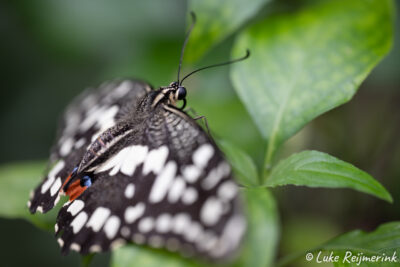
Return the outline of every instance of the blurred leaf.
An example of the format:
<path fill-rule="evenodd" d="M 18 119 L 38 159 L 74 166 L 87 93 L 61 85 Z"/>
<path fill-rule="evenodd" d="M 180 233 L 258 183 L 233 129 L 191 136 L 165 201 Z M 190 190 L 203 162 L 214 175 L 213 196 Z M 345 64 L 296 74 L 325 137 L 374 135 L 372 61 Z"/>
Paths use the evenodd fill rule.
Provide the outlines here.
<path fill-rule="evenodd" d="M 111 263 L 111 267 L 134 267 L 138 266 L 143 267 L 160 267 L 158 266 L 167 267 L 198 267 L 203 265 L 191 260 L 181 257 L 177 254 L 167 252 L 163 250 L 158 250 L 145 247 L 141 246 L 132 245 L 128 245 L 114 251 L 112 255 Z"/>
<path fill-rule="evenodd" d="M 237 30 L 240 26 L 257 13 L 262 6 L 271 0 L 254 0 L 250 1 L 242 0 L 221 0 L 217 1 L 211 0 L 190 0 L 189 3 L 188 10 L 194 12 L 197 16 L 197 21 L 196 26 L 190 37 L 190 42 L 185 53 L 186 57 L 191 61 L 198 59 L 207 52 L 210 48 L 218 43 Z M 245 49 L 241 52 L 244 53 Z"/>
<path fill-rule="evenodd" d="M 282 236 L 280 240 L 280 255 L 293 255 L 300 251 L 302 252 L 298 260 L 291 262 L 291 266 L 302 267 L 332 267 L 332 264 L 324 264 L 311 261 L 309 262 L 304 260 L 304 250 L 307 248 L 312 248 L 325 242 L 342 233 L 339 226 L 330 218 L 316 214 L 315 216 L 310 214 L 305 213 L 299 214 L 295 214 L 297 215 L 286 217 L 282 227 Z"/>
<path fill-rule="evenodd" d="M 42 161 L 36 162 L 28 162 L 7 164 L 0 167 L 0 216 L 7 218 L 24 218 L 43 229 L 50 230 L 54 230 L 55 219 L 57 212 L 54 210 L 44 215 L 40 214 L 31 215 L 28 210 L 27 206 L 27 202 L 29 199 L 29 192 L 35 188 L 40 180 L 46 164 Z"/>
<path fill-rule="evenodd" d="M 304 151 L 300 153 L 295 154 L 281 161 L 272 171 L 266 182 L 266 186 L 273 187 L 291 184 L 292 185 L 299 185 L 311 187 L 344 188 L 351 188 L 358 191 L 370 194 L 392 203 L 392 197 L 383 186 L 368 174 L 352 165 L 327 154 L 316 151 Z"/>
<path fill-rule="evenodd" d="M 315 250 L 323 249 L 324 250 L 336 250 L 334 251 L 343 250 L 350 250 L 359 252 L 370 253 L 376 253 L 391 252 L 400 249 L 400 222 L 391 222 L 380 225 L 378 228 L 371 232 L 367 232 L 360 230 L 355 230 L 347 233 L 335 238 L 316 248 Z"/>
<path fill-rule="evenodd" d="M 236 146 L 224 140 L 218 140 L 218 144 L 219 146 L 225 154 L 227 158 L 231 164 L 236 175 L 235 177 L 240 184 L 244 186 L 251 187 L 257 186 L 259 183 L 257 169 L 251 157 L 242 150 Z"/>
<path fill-rule="evenodd" d="M 278 213 L 275 200 L 270 192 L 263 188 L 249 188 L 247 189 L 243 189 L 244 196 L 246 200 L 246 205 L 248 216 L 248 224 L 246 237 L 244 241 L 241 255 L 237 261 L 233 266 L 238 267 L 245 267 L 249 266 L 254 267 L 267 267 L 274 266 L 278 243 L 279 235 L 279 224 Z"/>
<path fill-rule="evenodd" d="M 252 55 L 248 60 L 232 66 L 231 77 L 237 92 L 255 121 L 260 131 L 268 141 L 268 147 L 265 165 L 269 169 L 274 153 L 280 144 L 295 133 L 315 117 L 350 100 L 361 83 L 372 69 L 390 49 L 392 42 L 393 2 L 389 0 L 357 0 L 349 1 L 345 0 L 335 1 L 320 1 L 295 13 L 278 15 L 266 19 L 248 28 L 239 35 L 233 50 L 233 57 L 241 56 L 246 48 L 251 49 Z"/>
<path fill-rule="evenodd" d="M 363 253 L 359 255 L 372 256 L 374 255 L 379 256 L 385 255 L 391 257 L 395 251 L 398 259 L 400 248 L 400 222 L 391 222 L 380 225 L 375 231 L 369 233 L 359 230 L 355 230 L 335 238 L 321 245 L 306 252 L 300 253 L 294 256 L 289 256 L 280 261 L 279 262 L 278 266 L 284 266 L 291 262 L 293 259 L 304 257 L 309 251 L 315 255 L 313 262 L 320 251 L 329 253 L 322 255 L 327 255 L 331 252 L 339 256 L 339 263 L 335 264 L 335 266 L 398 266 L 399 263 L 384 263 L 380 262 L 376 263 L 371 263 L 365 262 L 360 265 L 354 263 L 350 264 L 346 262 L 342 263 L 347 251 L 347 253 L 351 252 L 353 256 L 357 256 L 358 253 Z"/>
<path fill-rule="evenodd" d="M 374 266 L 399 266 L 399 262 L 367 262 L 365 261 L 359 264 L 352 262 L 348 262 L 351 257 L 350 252 L 352 256 L 375 256 L 387 256 L 392 257 L 395 252 L 398 260 L 400 249 L 400 222 L 390 222 L 380 226 L 374 231 L 369 233 L 359 230 L 352 231 L 331 240 L 314 250 L 314 251 L 318 251 L 322 250 L 327 251 L 335 251 L 335 254 L 340 256 L 340 261 L 333 266 Z M 344 261 L 347 252 L 347 257 Z"/>

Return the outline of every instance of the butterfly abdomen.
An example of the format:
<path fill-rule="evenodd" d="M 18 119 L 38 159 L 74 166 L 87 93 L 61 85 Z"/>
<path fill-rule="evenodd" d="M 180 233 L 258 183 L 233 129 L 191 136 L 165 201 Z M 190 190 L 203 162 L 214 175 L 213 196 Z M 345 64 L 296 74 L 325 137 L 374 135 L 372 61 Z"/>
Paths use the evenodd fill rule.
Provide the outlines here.
<path fill-rule="evenodd" d="M 79 173 L 87 171 L 88 172 L 92 171 L 100 164 L 105 161 L 105 156 L 109 156 L 113 154 L 118 150 L 118 145 L 120 141 L 124 141 L 122 139 L 134 131 L 125 121 L 108 129 L 95 138 L 93 142 L 89 146 L 86 151 L 79 165 L 78 172 Z"/>

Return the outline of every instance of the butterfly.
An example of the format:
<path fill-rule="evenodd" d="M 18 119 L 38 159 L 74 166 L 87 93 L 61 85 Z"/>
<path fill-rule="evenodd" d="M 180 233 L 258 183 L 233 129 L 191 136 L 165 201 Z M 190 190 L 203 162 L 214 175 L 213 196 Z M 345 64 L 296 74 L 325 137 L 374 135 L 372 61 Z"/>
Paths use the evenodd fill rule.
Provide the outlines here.
<path fill-rule="evenodd" d="M 186 89 L 182 84 L 183 79 L 179 80 L 183 49 L 178 72 L 178 81 L 155 90 L 146 82 L 130 79 L 110 81 L 85 91 L 68 106 L 62 118 L 57 140 L 50 156 L 50 169 L 46 176 L 31 194 L 28 206 L 31 213 L 50 211 L 64 194 L 70 198 L 59 211 L 55 226 L 57 240 L 63 253 L 73 250 L 83 254 L 111 250 L 127 242 L 180 252 L 185 255 L 197 255 L 212 259 L 221 259 L 229 257 L 238 249 L 246 231 L 246 222 L 239 194 L 239 189 L 233 178 L 231 167 L 211 137 L 184 109 L 186 102 Z M 185 41 L 184 47 L 194 23 L 194 19 Z M 177 102 L 184 102 L 179 108 Z"/>

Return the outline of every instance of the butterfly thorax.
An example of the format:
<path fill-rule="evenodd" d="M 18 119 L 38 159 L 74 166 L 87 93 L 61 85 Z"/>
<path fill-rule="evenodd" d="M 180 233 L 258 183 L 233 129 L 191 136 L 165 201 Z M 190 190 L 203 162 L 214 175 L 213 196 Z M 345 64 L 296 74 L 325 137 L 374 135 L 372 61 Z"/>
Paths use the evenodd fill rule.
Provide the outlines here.
<path fill-rule="evenodd" d="M 88 173 L 92 172 L 108 158 L 116 153 L 130 140 L 126 137 L 130 135 L 141 136 L 141 132 L 143 131 L 143 125 L 145 125 L 145 121 L 152 117 L 155 110 L 156 109 L 164 105 L 175 106 L 177 101 L 185 98 L 186 92 L 185 88 L 180 86 L 176 83 L 172 83 L 167 87 L 162 87 L 155 91 L 151 91 L 144 96 L 133 110 L 121 118 L 121 120 L 114 126 L 106 130 L 97 136 L 88 147 L 78 167 L 77 174 L 84 173 Z"/>

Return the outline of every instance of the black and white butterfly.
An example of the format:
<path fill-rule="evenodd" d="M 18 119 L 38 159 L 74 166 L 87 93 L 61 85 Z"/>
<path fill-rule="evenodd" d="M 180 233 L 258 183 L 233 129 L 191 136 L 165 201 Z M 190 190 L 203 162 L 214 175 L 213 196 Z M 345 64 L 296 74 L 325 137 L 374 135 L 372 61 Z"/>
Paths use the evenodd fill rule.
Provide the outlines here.
<path fill-rule="evenodd" d="M 84 254 L 109 250 L 127 242 L 131 242 L 214 259 L 230 257 L 238 248 L 246 229 L 246 220 L 242 210 L 237 185 L 233 179 L 231 168 L 210 136 L 181 108 L 177 107 L 177 102 L 182 100 L 185 106 L 186 90 L 179 81 L 153 91 L 147 83 L 136 80 L 117 80 L 104 83 L 97 88 L 87 90 L 68 106 L 62 120 L 57 142 L 52 151 L 50 159 L 52 167 L 43 181 L 32 193 L 28 205 L 31 213 L 50 211 L 64 194 L 70 197 L 59 212 L 55 229 L 63 253 L 74 250 Z"/>

